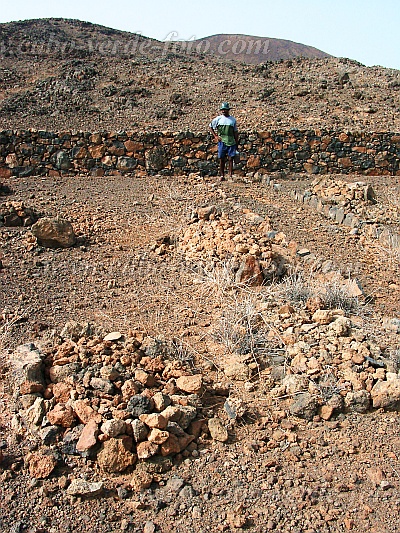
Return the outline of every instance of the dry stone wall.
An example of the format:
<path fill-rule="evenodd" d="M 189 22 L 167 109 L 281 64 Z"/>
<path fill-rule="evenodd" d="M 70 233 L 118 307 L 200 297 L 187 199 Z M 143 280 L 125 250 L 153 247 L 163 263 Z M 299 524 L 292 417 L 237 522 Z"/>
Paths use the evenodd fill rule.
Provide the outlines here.
<path fill-rule="evenodd" d="M 13 131 L 0 131 L 0 178 L 40 175 L 54 176 L 78 174 L 100 176 L 124 173 L 128 174 L 148 173 L 165 175 L 198 172 L 203 175 L 216 175 L 218 167 L 216 146 L 208 133 L 180 132 L 96 132 L 56 132 L 27 130 Z M 400 134 L 388 133 L 352 133 L 317 130 L 301 130 L 248 132 L 240 134 L 241 160 L 235 171 L 239 174 L 280 171 L 295 172 L 306 172 L 314 174 L 341 173 L 356 173 L 368 175 L 400 175 Z"/>

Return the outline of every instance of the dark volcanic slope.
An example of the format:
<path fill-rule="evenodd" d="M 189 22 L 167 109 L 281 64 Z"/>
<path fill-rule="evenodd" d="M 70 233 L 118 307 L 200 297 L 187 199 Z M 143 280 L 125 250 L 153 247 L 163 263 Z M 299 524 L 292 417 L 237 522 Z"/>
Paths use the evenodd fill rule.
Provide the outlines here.
<path fill-rule="evenodd" d="M 330 55 L 313 47 L 287 40 L 282 39 L 230 34 L 218 34 L 194 41 L 194 46 L 200 50 L 206 51 L 225 58 L 252 64 L 259 64 L 268 61 L 275 61 L 291 59 L 298 57 L 308 58 L 310 59 L 331 57 Z"/>
<path fill-rule="evenodd" d="M 252 65 L 226 59 L 214 55 L 181 49 L 175 43 L 164 43 L 134 34 L 74 20 L 46 19 L 0 24 L 0 129 L 30 128 L 56 130 L 167 130 L 186 129 L 204 131 L 222 101 L 230 101 L 241 130 L 288 128 L 343 128 L 347 130 L 385 130 L 400 131 L 400 71 L 378 67 L 368 68 L 354 61 L 329 57 L 313 59 L 297 58 L 279 62 L 268 62 Z"/>

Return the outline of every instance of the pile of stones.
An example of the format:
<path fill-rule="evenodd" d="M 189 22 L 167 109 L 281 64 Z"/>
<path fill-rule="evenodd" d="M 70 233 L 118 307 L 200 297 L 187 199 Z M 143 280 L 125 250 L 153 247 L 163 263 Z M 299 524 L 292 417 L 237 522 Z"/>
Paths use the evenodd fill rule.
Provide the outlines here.
<path fill-rule="evenodd" d="M 31 208 L 25 206 L 24 202 L 16 201 L 10 201 L 0 205 L 0 226 L 11 227 L 19 227 L 23 226 L 25 227 L 33 225 L 37 221 L 39 217 L 37 213 Z"/>
<path fill-rule="evenodd" d="M 156 456 L 169 457 L 184 453 L 185 457 L 198 453 L 196 440 L 201 433 L 204 420 L 201 416 L 201 403 L 199 395 L 203 388 L 203 375 L 190 373 L 180 361 L 167 355 L 168 351 L 163 344 L 139 334 L 124 338 L 120 333 L 114 332 L 105 336 L 96 336 L 90 326 L 82 327 L 75 323 L 67 323 L 55 347 L 42 350 L 30 343 L 19 346 L 9 358 L 15 404 L 14 429 L 36 439 L 50 451 L 35 458 L 30 466 L 36 477 L 47 477 L 62 459 L 66 463 L 71 456 L 80 456 L 95 461 L 103 472 L 122 472 L 136 463 Z"/>
<path fill-rule="evenodd" d="M 269 317 L 274 323 L 280 338 L 286 347 L 285 361 L 272 366 L 269 370 L 276 386 L 269 391 L 271 395 L 277 398 L 295 398 L 288 408 L 291 414 L 308 419 L 318 416 L 328 420 L 334 415 L 343 412 L 354 412 L 363 413 L 373 408 L 384 408 L 390 410 L 400 410 L 400 386 L 399 361 L 392 357 L 385 351 L 387 347 L 369 340 L 358 324 L 356 318 L 347 316 L 342 309 L 324 309 L 322 298 L 311 298 L 303 311 L 297 311 L 289 304 L 282 306 L 277 312 L 275 317 Z"/>
<path fill-rule="evenodd" d="M 290 254 L 284 246 L 285 236 L 271 229 L 270 221 L 248 210 L 244 210 L 242 219 L 235 221 L 212 205 L 195 210 L 191 216 L 191 222 L 178 243 L 178 250 L 184 253 L 185 259 L 190 262 L 194 262 L 207 268 L 229 262 L 231 270 L 235 273 L 236 283 L 245 283 L 251 285 L 260 285 L 268 281 L 280 279 L 286 271 L 290 260 Z"/>

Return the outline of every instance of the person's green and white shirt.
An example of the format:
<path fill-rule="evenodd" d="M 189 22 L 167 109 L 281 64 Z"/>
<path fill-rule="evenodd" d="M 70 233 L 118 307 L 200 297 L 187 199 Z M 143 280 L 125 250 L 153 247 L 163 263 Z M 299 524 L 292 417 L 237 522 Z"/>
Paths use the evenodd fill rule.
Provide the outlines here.
<path fill-rule="evenodd" d="M 224 144 L 228 146 L 232 146 L 236 144 L 234 134 L 237 130 L 236 119 L 231 116 L 220 115 L 212 120 L 210 124 L 210 128 L 217 132 L 221 139 Z"/>

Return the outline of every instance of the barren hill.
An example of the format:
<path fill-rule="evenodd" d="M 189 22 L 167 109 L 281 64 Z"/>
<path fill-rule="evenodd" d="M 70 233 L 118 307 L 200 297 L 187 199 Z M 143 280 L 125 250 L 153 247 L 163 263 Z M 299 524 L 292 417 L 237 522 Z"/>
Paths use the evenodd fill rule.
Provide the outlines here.
<path fill-rule="evenodd" d="M 134 175 L 6 175 L 0 189 L 0 532 L 21 533 L 214 533 L 218 532 L 395 533 L 400 532 L 400 340 L 399 294 L 400 176 L 353 176 L 268 175 L 251 172 L 242 177 L 236 170 L 233 180 L 221 181 L 195 173 L 170 176 L 135 171 Z M 50 19 L 0 25 L 0 128 L 95 129 L 148 129 L 154 139 L 153 130 L 205 129 L 222 100 L 229 100 L 250 144 L 251 128 L 328 127 L 351 129 L 399 129 L 400 72 L 335 58 L 296 59 L 249 65 L 168 45 L 139 36 L 82 22 Z M 60 135 L 43 132 L 25 135 L 45 142 L 17 144 L 19 134 L 0 135 L 0 162 L 12 151 L 11 160 L 60 157 L 68 151 L 86 157 L 84 146 L 69 146 L 69 139 L 108 139 L 115 153 L 140 142 L 113 142 L 129 136 L 115 131 L 94 134 Z M 373 152 L 378 135 L 363 135 L 372 141 L 364 149 Z M 189 150 L 184 134 L 169 133 Z M 101 157 L 102 144 L 94 144 L 93 158 Z M 387 151 L 381 159 L 382 167 L 393 154 Z"/>
<path fill-rule="evenodd" d="M 241 129 L 314 128 L 341 128 L 349 130 L 400 130 L 400 71 L 381 67 L 369 68 L 348 59 L 330 57 L 310 59 L 300 57 L 279 62 L 268 61 L 257 65 L 247 64 L 188 49 L 171 42 L 165 43 L 134 34 L 75 20 L 45 19 L 0 24 L 0 129 L 31 128 L 56 130 L 65 129 L 96 130 L 204 130 L 216 112 L 221 101 L 229 100 Z"/>
<path fill-rule="evenodd" d="M 222 57 L 251 64 L 258 64 L 267 61 L 275 61 L 291 59 L 296 57 L 311 58 L 309 59 L 331 57 L 330 55 L 316 48 L 288 40 L 255 36 L 231 34 L 217 34 L 194 41 L 195 47 Z"/>

